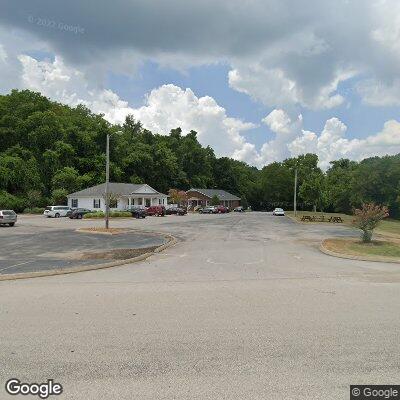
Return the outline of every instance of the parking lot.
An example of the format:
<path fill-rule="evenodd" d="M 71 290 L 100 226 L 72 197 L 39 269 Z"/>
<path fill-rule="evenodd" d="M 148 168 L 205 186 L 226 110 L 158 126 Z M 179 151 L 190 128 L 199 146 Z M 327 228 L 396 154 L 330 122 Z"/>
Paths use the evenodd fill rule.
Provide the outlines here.
<path fill-rule="evenodd" d="M 322 254 L 318 247 L 323 238 L 335 236 L 354 236 L 358 233 L 345 226 L 324 224 L 316 225 L 297 224 L 288 218 L 253 212 L 241 214 L 176 216 L 113 220 L 110 225 L 154 232 L 171 233 L 179 239 L 178 244 L 141 262 L 108 269 L 42 278 L 0 282 L 0 324 L 7 329 L 0 329 L 1 383 L 14 376 L 34 383 L 54 379 L 64 385 L 62 399 L 115 399 L 289 399 L 348 399 L 349 384 L 381 384 L 397 382 L 400 351 L 398 344 L 400 289 L 400 265 L 340 259 Z M 40 217 L 22 217 L 15 228 L 0 228 L 0 241 L 12 233 L 17 247 L 18 238 L 33 233 L 50 235 L 84 226 L 102 225 L 102 221 L 47 219 Z M 3 391 L 0 398 L 10 398 Z"/>

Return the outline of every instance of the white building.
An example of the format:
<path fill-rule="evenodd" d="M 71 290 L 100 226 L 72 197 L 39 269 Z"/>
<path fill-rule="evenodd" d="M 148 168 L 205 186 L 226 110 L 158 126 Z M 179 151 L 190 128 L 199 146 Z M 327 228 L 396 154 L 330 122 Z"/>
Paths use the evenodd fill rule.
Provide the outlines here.
<path fill-rule="evenodd" d="M 110 204 L 110 210 L 125 210 L 133 206 L 144 207 L 148 207 L 152 205 L 167 205 L 167 195 L 160 193 L 146 184 L 135 184 L 117 183 L 109 182 Z M 105 211 L 105 183 L 104 183 L 68 195 L 68 205 L 72 208 L 84 208 L 96 211 Z"/>

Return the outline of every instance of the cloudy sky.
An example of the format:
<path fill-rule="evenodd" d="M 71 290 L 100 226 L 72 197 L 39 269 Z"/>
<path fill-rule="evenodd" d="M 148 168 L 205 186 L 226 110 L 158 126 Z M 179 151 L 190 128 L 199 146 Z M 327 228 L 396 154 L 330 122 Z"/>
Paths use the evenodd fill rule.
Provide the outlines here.
<path fill-rule="evenodd" d="M 396 0 L 242 0 L 71 0 L 67 2 L 56 0 L 0 0 L 0 93 L 7 93 L 13 88 L 27 88 L 39 91 L 52 99 L 72 105 L 84 103 L 95 112 L 103 113 L 110 122 L 122 122 L 127 114 L 131 113 L 152 131 L 165 134 L 179 125 L 185 133 L 192 129 L 198 131 L 200 143 L 213 146 L 217 155 L 230 156 L 260 167 L 267 163 L 307 152 L 318 153 L 321 167 L 326 168 L 331 160 L 345 157 L 358 160 L 368 156 L 400 153 L 400 2 Z"/>

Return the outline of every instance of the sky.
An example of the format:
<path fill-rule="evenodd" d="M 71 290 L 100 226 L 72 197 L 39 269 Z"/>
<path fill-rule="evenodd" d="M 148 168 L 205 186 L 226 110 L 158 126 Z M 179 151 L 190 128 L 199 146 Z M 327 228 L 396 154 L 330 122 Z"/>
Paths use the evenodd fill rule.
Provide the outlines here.
<path fill-rule="evenodd" d="M 217 156 L 229 156 L 260 168 L 269 163 L 309 152 L 317 153 L 322 169 L 328 168 L 330 161 L 342 158 L 357 160 L 373 156 L 400 153 L 400 2 L 396 0 L 157 0 L 146 1 L 132 0 L 71 0 L 67 2 L 56 0 L 0 0 L 0 93 L 5 94 L 14 88 L 35 90 L 52 99 L 73 106 L 83 103 L 94 112 L 101 113 L 112 123 L 123 123 L 126 115 L 131 114 L 153 133 L 166 134 L 173 128 L 181 127 L 184 135 L 194 129 L 201 144 L 212 146 Z"/>

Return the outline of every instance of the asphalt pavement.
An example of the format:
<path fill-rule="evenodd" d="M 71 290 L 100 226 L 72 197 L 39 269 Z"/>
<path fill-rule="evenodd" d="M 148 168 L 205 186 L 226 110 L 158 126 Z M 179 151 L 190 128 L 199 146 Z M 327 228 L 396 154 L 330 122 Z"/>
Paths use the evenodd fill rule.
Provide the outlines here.
<path fill-rule="evenodd" d="M 180 240 L 178 244 L 139 263 L 101 270 L 52 277 L 0 282 L 0 355 L 2 362 L 0 370 L 0 399 L 14 398 L 1 391 L 7 378 L 16 377 L 25 382 L 41 382 L 51 378 L 63 385 L 64 391 L 59 399 L 213 399 L 325 399 L 349 399 L 349 384 L 398 384 L 400 351 L 398 342 L 400 326 L 400 265 L 340 259 L 320 253 L 318 246 L 323 238 L 335 236 L 355 236 L 357 232 L 344 226 L 328 225 L 303 225 L 264 213 L 231 214 L 227 215 L 191 215 L 184 217 L 148 218 L 144 221 L 113 221 L 113 225 L 175 234 Z M 21 231 L 50 231 L 88 225 L 88 221 L 45 220 L 33 217 L 20 220 Z"/>

